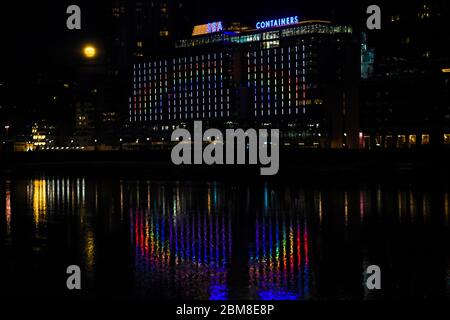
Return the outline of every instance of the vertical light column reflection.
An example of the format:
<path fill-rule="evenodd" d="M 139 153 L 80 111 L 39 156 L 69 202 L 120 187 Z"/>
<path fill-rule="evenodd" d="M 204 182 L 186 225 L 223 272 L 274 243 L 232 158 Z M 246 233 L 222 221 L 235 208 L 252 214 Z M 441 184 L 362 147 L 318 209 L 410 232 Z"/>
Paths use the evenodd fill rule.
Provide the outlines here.
<path fill-rule="evenodd" d="M 348 193 L 349 192 L 345 191 L 344 196 L 344 208 L 345 222 L 345 226 L 348 227 L 349 212 L 348 203 Z"/>
<path fill-rule="evenodd" d="M 378 216 L 381 215 L 383 209 L 382 194 L 381 188 L 382 187 L 378 186 L 377 191 L 377 201 L 376 199 L 377 207 L 377 214 Z"/>
<path fill-rule="evenodd" d="M 417 205 L 415 195 L 413 191 L 411 190 L 409 193 L 409 209 L 412 222 L 416 219 L 416 211 Z"/>
<path fill-rule="evenodd" d="M 123 184 L 123 180 L 120 180 L 120 211 L 121 223 L 123 223 L 123 221 L 124 215 L 123 217 L 124 211 L 124 195 Z M 84 201 L 84 191 L 83 193 L 83 203 Z M 83 190 L 84 188 L 84 179 L 83 181 Z"/>
<path fill-rule="evenodd" d="M 429 221 L 430 211 L 430 201 L 429 194 L 426 192 L 424 192 L 423 195 L 423 218 L 425 222 L 427 222 Z"/>
<path fill-rule="evenodd" d="M 365 207 L 366 207 L 365 192 L 362 190 L 360 190 L 359 204 L 360 210 L 360 215 L 361 223 L 365 222 L 364 221 L 365 213 L 366 212 Z"/>
<path fill-rule="evenodd" d="M 85 235 L 85 261 L 86 269 L 91 275 L 94 270 L 95 260 L 95 247 L 96 249 L 95 243 L 95 239 L 94 234 L 92 230 L 88 230 Z"/>
<path fill-rule="evenodd" d="M 319 219 L 320 227 L 322 227 L 323 213 L 323 204 L 322 193 L 320 190 L 318 196 L 319 202 L 318 206 L 319 212 Z"/>
<path fill-rule="evenodd" d="M 47 210 L 47 197 L 46 184 L 46 180 L 42 179 L 43 180 L 34 180 L 33 183 L 32 193 L 33 195 L 33 212 L 35 227 L 38 228 L 40 224 L 44 222 Z"/>
<path fill-rule="evenodd" d="M 444 207 L 445 219 L 447 226 L 449 223 L 449 192 L 445 192 L 444 197 Z"/>
<path fill-rule="evenodd" d="M 400 191 L 398 191 L 398 215 L 400 223 L 402 221 L 403 211 L 403 203 L 402 192 Z"/>
<path fill-rule="evenodd" d="M 6 235 L 7 237 L 11 235 L 11 215 L 12 217 L 11 208 L 11 181 L 7 180 L 5 184 L 5 190 L 6 198 L 5 196 L 6 206 L 5 210 L 6 220 Z"/>

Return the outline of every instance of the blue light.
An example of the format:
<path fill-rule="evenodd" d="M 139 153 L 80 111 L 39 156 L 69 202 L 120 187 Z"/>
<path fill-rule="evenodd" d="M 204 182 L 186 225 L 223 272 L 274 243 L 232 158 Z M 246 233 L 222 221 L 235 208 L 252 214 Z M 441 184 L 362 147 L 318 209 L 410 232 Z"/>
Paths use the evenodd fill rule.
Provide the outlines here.
<path fill-rule="evenodd" d="M 299 295 L 292 292 L 285 291 L 281 289 L 267 289 L 269 290 L 261 291 L 259 292 L 259 296 L 261 300 L 283 301 L 290 300 L 298 300 L 300 299 Z"/>
<path fill-rule="evenodd" d="M 257 22 L 256 27 L 258 29 L 264 29 L 278 27 L 296 24 L 300 23 L 299 22 L 299 17 L 297 16 L 293 16 L 291 17 L 282 18 L 278 19 L 274 19 L 263 21 Z"/>
<path fill-rule="evenodd" d="M 215 284 L 211 286 L 210 291 L 210 296 L 209 300 L 215 300 L 222 301 L 227 300 L 228 293 L 228 289 L 226 285 L 222 284 Z"/>

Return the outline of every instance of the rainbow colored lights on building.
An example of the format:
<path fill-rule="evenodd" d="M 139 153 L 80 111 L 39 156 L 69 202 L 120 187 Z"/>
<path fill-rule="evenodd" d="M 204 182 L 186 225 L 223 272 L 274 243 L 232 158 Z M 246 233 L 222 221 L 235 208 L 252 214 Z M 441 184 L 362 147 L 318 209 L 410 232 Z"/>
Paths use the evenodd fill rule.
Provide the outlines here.
<path fill-rule="evenodd" d="M 259 30 L 248 30 L 233 33 L 221 32 L 210 33 L 224 27 L 218 23 L 198 27 L 195 33 L 201 35 L 177 42 L 176 47 L 169 56 L 136 62 L 133 67 L 133 87 L 129 102 L 129 124 L 138 129 L 140 124 L 153 133 L 166 135 L 177 127 L 185 127 L 197 120 L 207 121 L 219 127 L 237 126 L 241 123 L 253 122 L 255 126 L 277 126 L 283 133 L 283 143 L 312 147 L 343 147 L 344 131 L 349 137 L 353 137 L 353 129 L 344 118 L 351 115 L 355 106 L 355 97 L 345 89 L 348 84 L 341 75 L 346 69 L 356 70 L 342 57 L 345 50 L 359 50 L 354 41 L 351 27 L 332 24 L 328 21 L 317 20 L 300 22 L 297 16 L 261 22 Z M 331 117 L 334 111 L 341 111 L 345 102 L 347 112 L 341 117 Z M 274 26 L 279 28 L 268 30 L 263 28 Z"/>
<path fill-rule="evenodd" d="M 129 116 L 131 122 L 178 121 L 192 119 L 201 119 L 222 118 L 230 116 L 231 91 L 225 84 L 230 79 L 230 75 L 226 73 L 225 68 L 229 65 L 222 52 L 180 57 L 168 60 L 162 60 L 135 64 L 133 72 L 134 78 L 133 96 L 130 100 L 130 112 Z"/>

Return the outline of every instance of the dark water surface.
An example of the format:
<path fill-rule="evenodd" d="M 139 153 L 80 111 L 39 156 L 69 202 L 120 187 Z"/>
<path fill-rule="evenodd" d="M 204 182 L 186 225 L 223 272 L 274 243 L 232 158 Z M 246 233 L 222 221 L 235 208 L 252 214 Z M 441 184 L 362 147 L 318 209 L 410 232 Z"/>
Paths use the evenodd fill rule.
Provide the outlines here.
<path fill-rule="evenodd" d="M 164 182 L 141 180 L 90 178 L 79 176 L 43 176 L 27 179 L 0 178 L 0 297 L 18 299 L 78 298 L 87 299 L 198 299 L 202 300 L 243 299 L 315 300 L 330 299 L 433 299 L 450 297 L 449 240 L 449 212 L 450 190 L 446 187 L 430 187 L 415 185 L 376 184 L 343 186 L 293 185 L 287 187 L 272 183 Z M 371 264 L 380 265 L 382 272 L 382 291 L 367 291 L 363 285 L 363 271 Z M 79 265 L 83 272 L 82 292 L 69 292 L 66 288 L 66 267 L 73 264 Z"/>

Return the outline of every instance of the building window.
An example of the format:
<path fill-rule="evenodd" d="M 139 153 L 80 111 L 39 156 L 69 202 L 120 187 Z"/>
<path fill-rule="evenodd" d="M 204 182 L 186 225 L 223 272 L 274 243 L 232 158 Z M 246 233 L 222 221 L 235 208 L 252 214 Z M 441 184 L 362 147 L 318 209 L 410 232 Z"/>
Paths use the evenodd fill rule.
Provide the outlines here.
<path fill-rule="evenodd" d="M 383 137 L 381 135 L 377 135 L 375 138 L 375 142 L 377 147 L 380 147 L 382 145 L 382 141 Z"/>
<path fill-rule="evenodd" d="M 400 15 L 392 15 L 390 20 L 392 21 L 390 22 L 395 22 L 400 20 Z"/>
<path fill-rule="evenodd" d="M 406 136 L 404 135 L 399 135 L 398 138 L 397 142 L 397 146 L 398 148 L 405 147 L 406 145 Z"/>
<path fill-rule="evenodd" d="M 169 31 L 165 30 L 166 31 L 160 31 L 160 36 L 163 37 L 168 37 L 169 35 Z"/>
<path fill-rule="evenodd" d="M 112 11 L 113 16 L 117 18 L 120 17 L 120 8 L 116 7 L 114 7 L 113 6 Z"/>
<path fill-rule="evenodd" d="M 444 144 L 446 145 L 450 145 L 450 134 L 444 134 Z"/>
<path fill-rule="evenodd" d="M 417 142 L 417 138 L 416 135 L 410 135 L 409 138 L 409 145 L 412 146 L 416 146 Z"/>
<path fill-rule="evenodd" d="M 371 141 L 370 136 L 364 136 L 363 139 L 363 148 L 366 149 L 370 149 L 371 147 Z"/>
<path fill-rule="evenodd" d="M 429 134 L 423 134 L 422 137 L 422 145 L 428 145 L 430 142 L 430 138 Z"/>
<path fill-rule="evenodd" d="M 392 147 L 393 143 L 393 137 L 391 135 L 387 135 L 385 139 L 385 147 L 388 148 Z"/>

